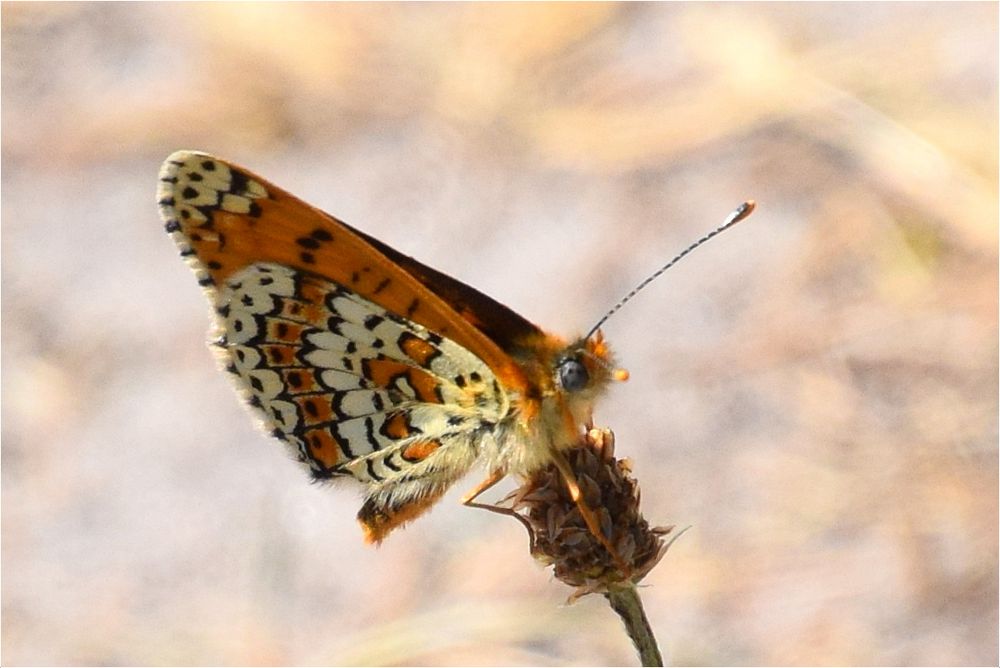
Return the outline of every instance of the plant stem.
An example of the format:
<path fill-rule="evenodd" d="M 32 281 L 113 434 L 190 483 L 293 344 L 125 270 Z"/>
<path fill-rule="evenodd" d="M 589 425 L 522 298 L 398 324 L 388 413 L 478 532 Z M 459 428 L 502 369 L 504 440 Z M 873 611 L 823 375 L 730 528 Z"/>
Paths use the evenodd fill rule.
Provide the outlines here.
<path fill-rule="evenodd" d="M 627 632 L 638 652 L 642 666 L 663 666 L 663 660 L 654 635 L 644 611 L 635 583 L 629 583 L 624 586 L 615 588 L 604 594 L 614 611 L 621 617 Z"/>

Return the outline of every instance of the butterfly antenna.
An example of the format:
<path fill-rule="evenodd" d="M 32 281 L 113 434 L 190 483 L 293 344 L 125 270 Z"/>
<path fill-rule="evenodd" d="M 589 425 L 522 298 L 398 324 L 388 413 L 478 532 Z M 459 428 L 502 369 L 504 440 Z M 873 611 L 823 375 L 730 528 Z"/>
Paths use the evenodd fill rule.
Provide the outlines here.
<path fill-rule="evenodd" d="M 729 214 L 722 225 L 704 236 L 693 243 L 664 265 L 640 283 L 627 294 L 596 323 L 584 338 L 588 339 L 596 333 L 605 322 L 650 283 L 688 254 L 709 240 L 748 217 L 755 210 L 755 200 L 747 200 Z"/>

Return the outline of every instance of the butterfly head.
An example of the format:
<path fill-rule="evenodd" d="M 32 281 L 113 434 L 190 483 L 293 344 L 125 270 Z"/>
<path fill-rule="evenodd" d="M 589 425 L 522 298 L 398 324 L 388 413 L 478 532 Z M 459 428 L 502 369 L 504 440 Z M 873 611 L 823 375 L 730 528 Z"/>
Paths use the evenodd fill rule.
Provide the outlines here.
<path fill-rule="evenodd" d="M 556 384 L 563 392 L 573 395 L 592 395 L 598 393 L 610 380 L 623 381 L 628 379 L 629 374 L 625 369 L 615 368 L 613 356 L 601 332 L 597 331 L 589 337 L 581 339 L 568 346 L 556 358 L 554 371 Z"/>

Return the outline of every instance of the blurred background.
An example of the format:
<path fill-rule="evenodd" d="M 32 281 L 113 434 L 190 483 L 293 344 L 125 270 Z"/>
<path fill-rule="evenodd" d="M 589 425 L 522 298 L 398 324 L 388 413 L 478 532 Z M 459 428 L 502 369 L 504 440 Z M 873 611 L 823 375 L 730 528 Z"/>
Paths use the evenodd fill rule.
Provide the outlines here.
<path fill-rule="evenodd" d="M 176 148 L 199 149 L 227 157 L 399 249 L 490 294 L 550 331 L 571 335 L 585 330 L 631 286 L 752 196 L 758 213 L 673 269 L 608 323 L 604 330 L 632 377 L 600 405 L 596 418 L 617 431 L 619 455 L 631 457 L 650 522 L 691 527 L 647 579 L 641 593 L 667 660 L 676 664 L 996 664 L 998 657 L 997 4 L 46 4 L 2 5 L 3 426 L 2 477 L 3 663 L 12 664 L 254 664 L 635 665 L 635 654 L 605 600 L 593 595 L 567 607 L 570 591 L 530 558 L 523 529 L 511 520 L 457 505 L 482 474 L 471 474 L 434 511 L 374 550 L 361 544 L 357 488 L 312 486 L 276 443 L 257 431 L 204 343 L 210 309 L 159 221 L 154 196 L 159 163 Z"/>

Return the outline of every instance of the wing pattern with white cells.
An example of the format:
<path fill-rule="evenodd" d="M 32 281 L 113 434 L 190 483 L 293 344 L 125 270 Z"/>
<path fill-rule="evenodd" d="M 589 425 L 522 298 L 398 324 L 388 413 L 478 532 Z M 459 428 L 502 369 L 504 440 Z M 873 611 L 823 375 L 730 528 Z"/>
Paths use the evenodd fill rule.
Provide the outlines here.
<path fill-rule="evenodd" d="M 272 263 L 256 263 L 231 276 L 218 295 L 217 310 L 222 337 L 217 342 L 243 394 L 274 435 L 287 443 L 317 479 L 347 474 L 372 487 L 404 480 L 474 460 L 476 452 L 455 452 L 476 447 L 472 433 L 488 431 L 508 414 L 510 400 L 487 365 L 465 348 L 383 308 L 322 277 Z M 465 471 L 453 471 L 455 478 Z"/>

